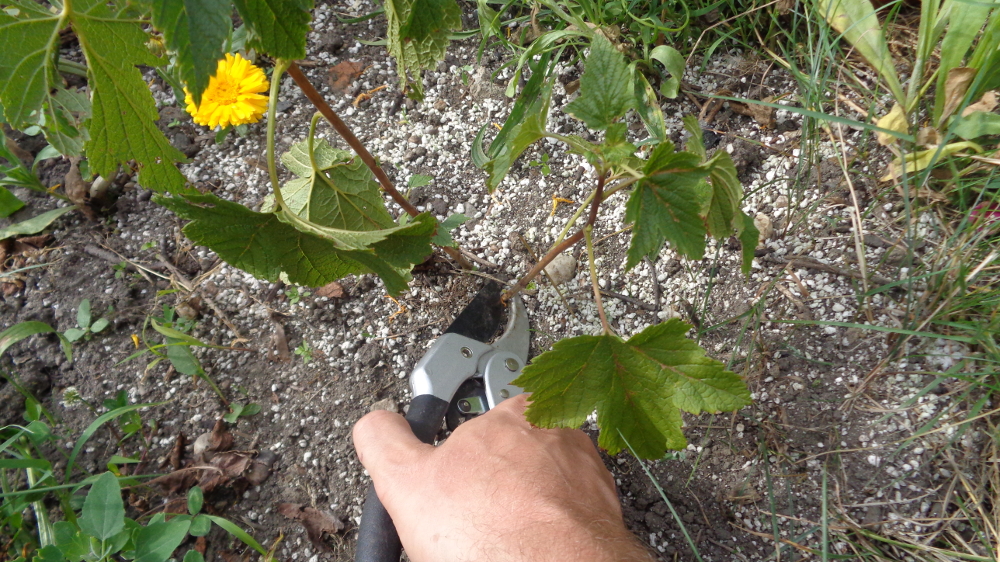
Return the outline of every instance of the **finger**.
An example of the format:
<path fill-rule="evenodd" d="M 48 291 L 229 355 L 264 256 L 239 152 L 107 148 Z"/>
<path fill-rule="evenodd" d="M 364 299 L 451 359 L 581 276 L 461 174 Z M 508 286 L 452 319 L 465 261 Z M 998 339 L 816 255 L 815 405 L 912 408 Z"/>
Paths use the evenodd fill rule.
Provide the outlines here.
<path fill-rule="evenodd" d="M 404 418 L 397 414 L 382 410 L 377 410 L 362 417 L 353 427 L 353 440 L 360 462 L 374 479 L 390 475 L 401 466 L 412 465 L 418 457 L 423 455 L 428 447 L 434 448 L 419 441 Z"/>

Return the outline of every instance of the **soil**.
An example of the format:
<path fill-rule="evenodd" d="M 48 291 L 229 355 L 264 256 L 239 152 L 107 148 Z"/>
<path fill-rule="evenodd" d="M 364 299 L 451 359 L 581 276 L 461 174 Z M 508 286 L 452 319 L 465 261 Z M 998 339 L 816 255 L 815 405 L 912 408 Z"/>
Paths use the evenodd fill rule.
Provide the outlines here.
<path fill-rule="evenodd" d="M 888 291 L 871 296 L 869 312 L 857 312 L 863 284 L 849 275 L 858 268 L 851 217 L 852 196 L 837 160 L 844 149 L 864 218 L 864 250 L 869 271 L 895 280 L 905 264 L 892 256 L 894 201 L 873 180 L 884 164 L 859 132 L 847 130 L 848 144 L 840 148 L 824 141 L 815 167 L 800 154 L 800 118 L 779 110 L 770 129 L 725 105 L 705 124 L 710 141 L 733 155 L 748 194 L 743 209 L 772 223 L 773 235 L 761 244 L 749 278 L 739 273 L 739 244 L 713 242 L 701 263 L 681 259 L 668 247 L 657 260 L 624 272 L 623 198 L 605 204 L 599 222 L 599 271 L 607 307 L 612 326 L 625 337 L 665 318 L 681 317 L 699 327 L 706 350 L 744 376 L 754 395 L 754 405 L 734 413 L 685 417 L 689 448 L 644 464 L 624 453 L 604 460 L 617 480 L 627 525 L 659 560 L 694 560 L 678 525 L 643 468 L 648 466 L 705 560 L 757 560 L 774 554 L 773 533 L 816 548 L 824 481 L 845 516 L 872 529 L 908 525 L 934 502 L 941 467 L 932 442 L 900 442 L 944 405 L 936 394 L 914 395 L 932 379 L 933 364 L 883 362 L 893 341 L 885 333 L 826 325 L 785 323 L 794 319 L 893 325 L 900 294 Z M 262 412 L 229 425 L 238 451 L 270 451 L 279 455 L 268 480 L 210 504 L 269 547 L 283 535 L 275 555 L 282 560 L 351 560 L 367 480 L 349 438 L 352 424 L 374 407 L 401 410 L 408 399 L 408 370 L 476 291 L 482 279 L 458 271 L 441 255 L 417 270 L 410 290 L 394 302 L 374 276 L 347 277 L 340 297 L 253 279 L 185 239 L 182 221 L 150 200 L 150 193 L 124 177 L 117 200 L 93 222 L 74 212 L 55 222 L 50 245 L 24 251 L 22 265 L 47 264 L 18 275 L 0 303 L 0 326 L 38 319 L 63 331 L 76 326 L 76 308 L 85 297 L 111 327 L 73 345 L 73 362 L 65 360 L 53 335 L 16 344 L 4 361 L 60 421 L 56 429 L 70 444 L 95 414 L 62 401 L 68 387 L 96 406 L 123 389 L 131 402 L 162 403 L 142 411 L 143 420 L 157 423 L 146 456 L 149 472 L 167 472 L 178 435 L 186 436 L 188 459 L 196 436 L 208 432 L 226 410 L 208 385 L 145 356 L 125 360 L 137 351 L 135 336 L 161 341 L 145 322 L 165 305 L 189 308 L 198 319 L 192 335 L 225 349 L 195 349 L 203 367 L 231 401 L 261 404 Z M 502 94 L 511 72 L 498 70 L 509 54 L 488 49 L 479 66 L 474 39 L 455 44 L 438 71 L 425 73 L 426 99 L 418 104 L 402 97 L 385 48 L 361 44 L 384 36 L 382 18 L 345 26 L 337 21 L 338 7 L 318 6 L 305 71 L 402 187 L 413 173 L 431 175 L 435 182 L 410 194 L 415 204 L 441 217 L 460 211 L 471 218 L 455 237 L 487 273 L 508 279 L 521 275 L 551 242 L 575 208 L 562 204 L 551 217 L 553 195 L 581 201 L 594 181 L 584 161 L 555 144 L 543 142 L 520 159 L 501 188 L 488 195 L 483 174 L 468 161 L 471 141 L 482 125 L 503 122 L 512 102 Z M 166 135 L 192 160 L 181 168 L 198 188 L 258 208 L 269 191 L 263 166 L 264 122 L 217 145 L 213 133 L 193 124 L 163 83 L 149 74 Z M 579 267 L 563 288 L 567 305 L 543 279 L 525 298 L 534 331 L 533 356 L 558 339 L 600 329 L 585 267 Z M 739 97 L 794 96 L 795 84 L 785 73 L 731 51 L 718 53 L 703 72 L 689 73 L 690 90 L 706 94 L 727 89 Z M 277 136 L 279 153 L 304 138 L 313 108 L 286 79 Z M 317 548 L 298 523 L 279 514 L 280 503 L 304 504 L 329 513 L 346 525 Z M 111 454 L 142 451 L 135 437 L 120 450 L 107 430 L 89 440 L 82 468 L 102 472 Z M 574 98 L 562 86 L 580 75 L 580 65 L 562 67 L 549 127 L 560 132 L 586 132 L 558 109 Z M 675 142 L 683 142 L 681 115 L 700 114 L 706 99 L 682 96 L 663 105 Z M 342 61 L 363 62 L 367 68 L 344 92 L 330 89 L 328 71 Z M 19 423 L 23 408 L 10 384 L 0 387 L 2 424 Z M 56 200 L 16 191 L 29 205 L 10 220 L 22 220 L 54 206 Z M 49 186 L 59 183 L 66 163 L 51 161 L 41 174 Z M 217 530 L 207 541 L 218 552 L 239 548 Z M 148 490 L 135 491 L 150 511 L 169 500 Z M 526 163 L 548 153 L 551 174 Z M 358 1 L 350 13 L 367 14 L 375 7 Z M 354 108 L 354 97 L 388 84 Z M 629 121 L 635 141 L 644 137 L 640 123 Z M 810 556 L 785 545 L 785 558 Z M 974 433 L 967 450 L 973 455 L 981 438 Z M 290 353 L 308 343 L 311 356 Z M 320 134 L 343 147 L 327 127 Z"/>

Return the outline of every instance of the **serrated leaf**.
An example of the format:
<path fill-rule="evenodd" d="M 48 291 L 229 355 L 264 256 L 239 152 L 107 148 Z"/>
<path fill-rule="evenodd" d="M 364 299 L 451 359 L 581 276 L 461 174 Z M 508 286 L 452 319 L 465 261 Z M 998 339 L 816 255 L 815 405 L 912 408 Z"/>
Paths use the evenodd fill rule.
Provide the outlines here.
<path fill-rule="evenodd" d="M 441 246 L 455 247 L 456 245 L 451 236 L 452 231 L 469 219 L 463 214 L 452 214 L 439 224 L 436 234 L 431 240 L 432 243 Z"/>
<path fill-rule="evenodd" d="M 89 97 L 84 93 L 77 90 L 69 90 L 58 88 L 53 95 L 48 97 L 43 105 L 43 109 L 46 117 L 43 129 L 46 139 L 60 154 L 67 156 L 79 156 L 82 152 L 85 144 L 90 138 L 88 130 L 84 124 L 91 116 L 91 105 Z"/>
<path fill-rule="evenodd" d="M 152 24 L 163 32 L 165 46 L 176 54 L 176 64 L 180 77 L 186 84 L 196 104 L 200 104 L 202 94 L 216 70 L 218 62 L 223 56 L 223 48 L 231 26 L 232 3 L 228 0 L 152 0 Z"/>
<path fill-rule="evenodd" d="M 749 391 L 737 375 L 726 370 L 723 364 L 708 357 L 696 343 L 684 336 L 691 326 L 677 319 L 649 327 L 625 341 L 613 335 L 580 336 L 559 341 L 547 352 L 535 358 L 513 383 L 532 393 L 526 415 L 528 421 L 540 427 L 579 427 L 596 408 L 600 430 L 599 445 L 613 455 L 625 447 L 619 432 L 630 442 L 638 455 L 644 458 L 660 458 L 667 449 L 681 449 L 687 445 L 681 429 L 681 410 L 693 413 L 736 410 L 750 403 Z"/>
<path fill-rule="evenodd" d="M 634 224 L 632 240 L 627 255 L 626 268 L 633 268 L 645 255 L 655 259 L 666 240 L 670 242 L 678 252 L 692 259 L 701 259 L 704 254 L 706 229 L 701 214 L 706 205 L 705 194 L 699 185 L 708 172 L 700 163 L 696 155 L 684 152 L 674 152 L 672 143 L 664 142 L 656 148 L 647 163 L 644 179 L 640 180 L 626 204 L 625 221 Z"/>
<path fill-rule="evenodd" d="M 620 164 L 633 155 L 636 150 L 636 146 L 626 140 L 627 126 L 625 123 L 614 123 L 608 126 L 604 142 L 598 148 L 600 154 L 604 164 L 613 166 Z"/>
<path fill-rule="evenodd" d="M 401 85 L 411 87 L 418 98 L 422 96 L 421 70 L 432 69 L 442 60 L 450 41 L 449 34 L 453 31 L 460 30 L 462 26 L 461 10 L 454 0 L 387 0 L 384 4 L 385 13 L 387 20 L 387 44 L 389 52 L 396 60 Z M 412 81 L 407 78 L 407 72 L 414 72 Z"/>
<path fill-rule="evenodd" d="M 590 129 L 604 130 L 615 120 L 624 115 L 627 110 L 635 104 L 628 68 L 623 57 L 607 39 L 600 34 L 595 34 L 591 44 L 590 52 L 585 61 L 585 69 L 580 81 L 580 96 L 564 107 L 566 112 L 583 121 Z"/>
<path fill-rule="evenodd" d="M 693 115 L 688 115 L 683 118 L 684 128 L 691 135 L 685 146 L 686 151 L 697 155 L 700 159 L 705 160 L 708 156 L 704 144 L 704 134 L 698 119 Z"/>
<path fill-rule="evenodd" d="M 33 112 L 41 109 L 43 102 L 59 82 L 55 65 L 60 45 L 59 32 L 66 22 L 65 16 L 49 13 L 40 4 L 29 3 L 13 3 L 18 8 L 16 15 L 7 10 L 0 10 L 0 96 L 7 121 L 17 129 L 29 123 Z"/>
<path fill-rule="evenodd" d="M 281 155 L 280 160 L 288 169 L 301 178 L 307 178 L 313 176 L 313 165 L 310 159 L 308 149 L 309 141 L 305 140 L 292 145 L 288 152 Z M 326 170 L 337 164 L 348 162 L 353 158 L 353 154 L 349 151 L 334 148 L 324 139 L 315 139 L 313 151 L 317 169 Z"/>
<path fill-rule="evenodd" d="M 628 66 L 633 76 L 633 94 L 637 113 L 644 124 L 651 137 L 657 141 L 661 142 L 667 139 L 665 119 L 655 92 L 642 72 L 637 69 L 637 62 Z"/>
<path fill-rule="evenodd" d="M 306 42 L 313 5 L 313 0 L 234 0 L 237 9 L 246 26 L 253 30 L 253 40 L 249 42 L 250 46 L 277 58 L 293 60 L 306 58 Z"/>
<path fill-rule="evenodd" d="M 188 238 L 213 250 L 226 262 L 260 279 L 276 282 L 281 272 L 285 272 L 292 283 L 310 287 L 321 286 L 350 274 L 363 271 L 359 264 L 343 258 L 331 242 L 317 236 L 301 232 L 281 220 L 273 213 L 256 213 L 241 205 L 210 195 L 192 195 L 184 197 L 158 197 L 156 201 L 183 218 L 192 220 L 182 229 Z"/>
<path fill-rule="evenodd" d="M 743 198 L 743 191 L 736 168 L 729 154 L 723 150 L 719 150 L 703 165 L 708 171 L 711 187 L 711 198 L 706 219 L 708 231 L 715 238 L 721 240 L 731 235 L 741 221 L 740 215 L 741 211 L 739 206 Z"/>
<path fill-rule="evenodd" d="M 137 65 L 159 66 L 164 62 L 151 54 L 144 44 L 148 38 L 139 23 L 132 20 L 116 20 L 110 10 L 101 2 L 94 2 L 72 16 L 73 25 L 88 63 L 93 109 L 90 140 L 85 146 L 91 168 L 96 173 L 110 178 L 116 172 L 119 165 L 135 159 L 139 170 L 138 182 L 149 189 L 177 193 L 184 191 L 186 180 L 174 164 L 185 157 L 170 144 L 156 125 L 159 115 Z"/>
<path fill-rule="evenodd" d="M 124 521 L 125 513 L 120 486 L 116 477 L 111 472 L 105 472 L 95 481 L 87 495 L 79 521 L 80 529 L 92 537 L 101 540 L 105 540 L 117 535 L 124 527 Z"/>

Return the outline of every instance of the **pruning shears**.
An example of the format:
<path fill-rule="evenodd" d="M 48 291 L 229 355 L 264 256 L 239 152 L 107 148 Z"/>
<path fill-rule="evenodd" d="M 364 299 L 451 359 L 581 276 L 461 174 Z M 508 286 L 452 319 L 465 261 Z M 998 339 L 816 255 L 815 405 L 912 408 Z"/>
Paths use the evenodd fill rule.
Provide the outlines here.
<path fill-rule="evenodd" d="M 405 417 L 414 433 L 422 442 L 432 444 L 445 421 L 451 430 L 464 420 L 484 413 L 506 399 L 522 393 L 522 389 L 511 384 L 520 374 L 528 359 L 530 342 L 529 323 L 524 305 L 517 294 L 507 301 L 507 324 L 502 334 L 493 340 L 501 325 L 505 307 L 501 300 L 501 286 L 494 281 L 483 287 L 416 364 L 409 378 L 413 397 Z M 360 524 L 355 562 L 398 562 L 402 549 L 394 524 L 376 494 L 374 486 L 369 486 Z"/>

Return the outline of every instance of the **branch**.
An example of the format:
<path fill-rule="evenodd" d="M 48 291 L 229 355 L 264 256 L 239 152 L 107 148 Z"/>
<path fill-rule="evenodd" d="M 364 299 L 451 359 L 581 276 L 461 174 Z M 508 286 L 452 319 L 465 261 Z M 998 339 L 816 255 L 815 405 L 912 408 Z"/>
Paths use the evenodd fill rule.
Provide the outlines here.
<path fill-rule="evenodd" d="M 585 237 L 588 257 L 589 270 L 595 299 L 604 334 L 611 335 L 614 333 L 608 323 L 602 300 L 596 269 L 593 246 L 591 235 L 592 229 L 592 225 L 589 224 L 583 228 Z"/>
<path fill-rule="evenodd" d="M 597 181 L 597 186 L 593 195 L 590 214 L 586 225 L 575 233 L 550 249 L 548 253 L 524 276 L 501 297 L 504 302 L 522 290 L 558 255 L 584 238 L 584 231 L 587 227 L 591 227 L 596 220 L 598 208 L 603 200 L 603 191 L 606 178 L 605 173 L 600 171 Z"/>
<path fill-rule="evenodd" d="M 291 62 L 287 71 L 309 100 L 327 120 L 338 134 L 345 140 L 352 150 L 357 154 L 378 180 L 382 190 L 390 196 L 405 212 L 414 217 L 420 212 L 409 202 L 407 198 L 398 192 L 391 181 L 372 155 L 351 130 L 338 116 L 299 68 L 295 62 Z M 456 248 L 448 247 L 441 248 L 464 269 L 473 269 L 472 265 Z"/>

